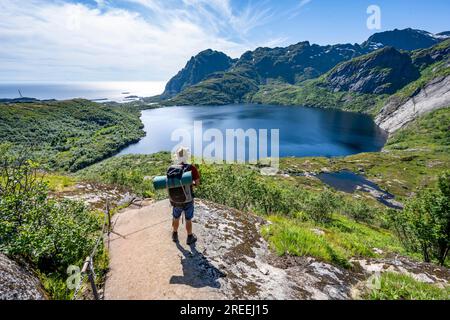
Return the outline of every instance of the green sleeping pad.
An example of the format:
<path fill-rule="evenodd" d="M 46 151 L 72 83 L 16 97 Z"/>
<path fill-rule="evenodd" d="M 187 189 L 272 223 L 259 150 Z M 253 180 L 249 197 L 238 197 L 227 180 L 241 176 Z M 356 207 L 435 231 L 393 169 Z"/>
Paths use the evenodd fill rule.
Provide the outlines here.
<path fill-rule="evenodd" d="M 155 190 L 161 190 L 161 189 L 178 187 L 183 185 L 184 186 L 193 185 L 192 172 L 190 171 L 184 173 L 181 179 L 169 179 L 168 180 L 166 176 L 157 176 L 153 179 L 153 183 Z"/>

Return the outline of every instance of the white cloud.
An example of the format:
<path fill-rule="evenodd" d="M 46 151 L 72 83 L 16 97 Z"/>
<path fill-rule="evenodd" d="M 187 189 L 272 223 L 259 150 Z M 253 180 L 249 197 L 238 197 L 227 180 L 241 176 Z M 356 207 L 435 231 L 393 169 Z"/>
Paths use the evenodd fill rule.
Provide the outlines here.
<path fill-rule="evenodd" d="M 238 56 L 246 50 L 255 48 L 257 44 L 243 38 L 245 33 L 257 26 L 268 15 L 265 10 L 256 11 L 254 16 L 250 11 L 243 11 L 242 15 L 234 14 L 229 1 L 183 0 L 184 7 L 170 8 L 166 6 L 167 1 L 151 0 L 126 0 L 145 6 L 152 14 L 147 16 L 142 13 L 110 6 L 111 1 L 97 0 L 98 7 L 94 8 L 81 4 L 68 3 L 58 0 L 52 2 L 40 0 L 30 0 L 26 2 L 11 0 L 0 0 L 0 81 L 21 80 L 166 80 L 180 69 L 190 57 L 207 48 L 221 50 L 234 57 Z M 230 25 L 235 29 L 233 36 L 229 36 L 226 31 Z"/>
<path fill-rule="evenodd" d="M 300 0 L 297 6 L 290 12 L 289 19 L 291 19 L 299 15 L 305 6 L 312 2 L 312 0 Z"/>

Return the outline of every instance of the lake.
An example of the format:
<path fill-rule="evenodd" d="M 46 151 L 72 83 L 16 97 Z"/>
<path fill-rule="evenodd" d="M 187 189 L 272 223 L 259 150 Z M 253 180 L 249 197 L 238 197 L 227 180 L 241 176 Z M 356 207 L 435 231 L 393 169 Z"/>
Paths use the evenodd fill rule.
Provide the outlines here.
<path fill-rule="evenodd" d="M 330 109 L 310 108 L 298 106 L 289 107 L 285 106 L 257 105 L 231 105 L 227 106 L 199 106 L 167 107 L 142 111 L 142 119 L 146 136 L 137 143 L 126 148 L 119 154 L 149 154 L 161 151 L 171 151 L 178 141 L 171 141 L 171 133 L 177 129 L 184 129 L 193 134 L 194 121 L 202 121 L 203 129 L 218 128 L 224 135 L 226 129 L 279 129 L 279 153 L 281 157 L 293 156 L 297 157 L 314 156 L 334 157 L 367 152 L 379 151 L 386 142 L 386 134 L 366 115 Z M 194 150 L 194 155 L 199 155 L 198 150 Z"/>
<path fill-rule="evenodd" d="M 77 98 L 82 98 L 97 101 L 111 101 L 122 102 L 131 101 L 138 97 L 147 97 L 156 95 L 162 93 L 166 82 L 139 82 L 135 81 L 123 82 L 40 82 L 24 81 L 22 82 L 0 82 L 0 98 L 19 98 L 19 89 L 24 97 L 40 99 L 41 100 L 50 99 L 63 100 Z"/>

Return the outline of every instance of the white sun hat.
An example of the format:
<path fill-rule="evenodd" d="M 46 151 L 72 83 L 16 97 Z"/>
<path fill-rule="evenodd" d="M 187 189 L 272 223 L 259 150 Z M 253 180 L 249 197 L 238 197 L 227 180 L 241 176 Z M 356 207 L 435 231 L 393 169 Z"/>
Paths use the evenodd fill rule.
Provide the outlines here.
<path fill-rule="evenodd" d="M 190 159 L 190 153 L 188 148 L 184 147 L 179 147 L 173 155 L 173 159 L 176 164 L 187 163 Z"/>

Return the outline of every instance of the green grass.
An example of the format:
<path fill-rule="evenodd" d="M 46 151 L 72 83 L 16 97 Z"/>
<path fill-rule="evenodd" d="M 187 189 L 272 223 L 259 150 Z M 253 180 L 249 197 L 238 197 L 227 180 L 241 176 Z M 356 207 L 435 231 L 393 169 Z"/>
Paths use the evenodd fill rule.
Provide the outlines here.
<path fill-rule="evenodd" d="M 77 179 L 75 177 L 71 176 L 58 174 L 50 173 L 51 174 L 46 174 L 43 178 L 46 183 L 47 183 L 50 190 L 54 192 L 59 192 L 64 190 L 65 189 L 72 187 L 77 183 Z"/>
<path fill-rule="evenodd" d="M 450 300 L 450 285 L 445 288 L 440 288 L 435 285 L 421 282 L 408 275 L 389 272 L 383 272 L 380 277 L 380 288 L 371 290 L 367 289 L 363 296 L 364 299 L 377 300 Z"/>
<path fill-rule="evenodd" d="M 391 233 L 386 230 L 361 223 L 356 222 L 340 214 L 334 214 L 332 222 L 325 224 L 316 224 L 310 221 L 305 221 L 279 216 L 273 216 L 269 217 L 270 225 L 266 226 L 262 229 L 262 234 L 268 241 L 277 254 L 282 255 L 286 254 L 298 256 L 311 256 L 326 262 L 339 265 L 343 267 L 350 267 L 349 259 L 352 257 L 375 257 L 374 248 L 381 249 L 386 252 L 391 252 L 403 253 L 404 251 L 398 241 Z"/>

